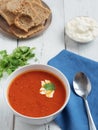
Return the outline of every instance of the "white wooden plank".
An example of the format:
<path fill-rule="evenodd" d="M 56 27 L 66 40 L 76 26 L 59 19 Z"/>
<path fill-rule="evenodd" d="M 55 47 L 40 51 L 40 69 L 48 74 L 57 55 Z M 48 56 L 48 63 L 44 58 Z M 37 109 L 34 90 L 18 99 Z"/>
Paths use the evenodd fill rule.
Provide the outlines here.
<path fill-rule="evenodd" d="M 98 14 L 97 16 L 98 9 L 97 4 L 98 6 L 98 1 L 96 0 L 92 1 L 94 0 L 73 0 L 75 1 L 71 0 L 65 0 L 64 3 L 65 20 L 65 24 L 70 20 L 75 17 L 78 16 L 88 16 L 94 18 L 97 22 L 98 20 Z M 76 53 L 79 53 L 81 55 L 95 60 L 98 61 L 98 54 L 97 52 L 98 48 L 97 44 L 98 42 L 98 38 L 93 42 L 92 43 L 84 44 L 79 44 L 72 41 L 66 38 L 65 40 L 66 44 L 66 49 L 72 51 Z"/>
<path fill-rule="evenodd" d="M 14 130 L 46 130 L 46 126 L 44 125 L 35 126 L 33 125 L 27 124 L 23 122 L 20 120 L 19 119 L 17 116 L 15 119 L 15 126 Z"/>
<path fill-rule="evenodd" d="M 77 16 L 89 16 L 96 19 L 97 21 L 98 19 L 98 15 L 97 14 L 98 8 L 97 7 L 98 1 L 96 0 L 93 1 L 93 0 L 88 1 L 90 0 L 73 0 L 75 1 L 71 0 L 67 1 L 68 0 L 64 0 L 64 5 L 65 19 L 65 23 L 69 21 L 71 19 Z"/>
<path fill-rule="evenodd" d="M 51 25 L 47 31 L 43 36 L 43 45 L 44 43 L 43 49 L 43 53 L 41 61 L 43 63 L 48 63 L 46 62 L 57 54 L 63 49 L 65 48 L 64 41 L 64 7 L 63 9 L 64 5 L 63 0 L 49 1 L 51 0 L 44 0 L 49 6 L 51 8 L 52 12 L 52 21 Z"/>
<path fill-rule="evenodd" d="M 9 108 L 8 107 L 5 101 L 4 94 L 3 95 L 4 91 L 4 84 L 7 78 L 5 75 L 4 78 L 0 79 L 0 129 L 3 130 L 12 130 L 13 128 L 13 115 Z M 9 52 L 7 53 L 11 53 L 14 48 L 17 47 L 17 41 L 13 39 L 11 39 L 2 34 L 0 34 L 0 50 L 5 50 L 5 49 Z"/>
<path fill-rule="evenodd" d="M 60 126 L 59 128 L 58 126 L 53 120 L 50 124 L 49 126 L 48 124 L 48 129 L 46 130 L 61 130 Z"/>
<path fill-rule="evenodd" d="M 0 88 L 0 129 L 3 130 L 12 130 L 13 124 L 13 115 L 11 111 L 9 109 L 5 101 L 2 89 Z M 1 83 L 0 82 L 0 87 L 1 87 Z M 4 82 L 3 81 L 3 83 L 4 83 Z M 3 87 L 3 86 L 2 85 L 2 87 Z"/>

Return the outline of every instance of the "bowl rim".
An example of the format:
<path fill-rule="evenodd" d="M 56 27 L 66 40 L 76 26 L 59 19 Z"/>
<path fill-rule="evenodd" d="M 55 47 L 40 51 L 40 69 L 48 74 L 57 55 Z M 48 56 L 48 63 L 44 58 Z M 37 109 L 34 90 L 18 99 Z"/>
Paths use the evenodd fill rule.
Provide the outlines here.
<path fill-rule="evenodd" d="M 67 104 L 69 100 L 70 96 L 70 86 L 69 82 L 67 78 L 61 71 L 54 67 L 49 65 L 41 64 L 32 64 L 30 65 L 26 65 L 22 67 L 19 68 L 12 73 L 7 79 L 4 85 L 5 87 L 3 88 L 5 88 L 4 92 L 4 96 L 7 104 L 12 111 L 13 112 L 17 115 L 23 118 L 30 119 L 38 120 L 39 119 L 44 119 L 54 116 L 62 111 Z M 15 110 L 10 104 L 7 97 L 8 89 L 10 84 L 13 79 L 16 79 L 14 78 L 21 74 L 25 72 L 27 72 L 31 70 L 32 66 L 33 68 L 35 66 L 40 67 L 38 66 L 43 67 L 45 67 L 53 70 L 59 74 L 63 77 L 64 80 L 65 78 L 65 81 L 64 82 L 66 82 L 66 86 L 65 91 L 67 91 L 67 95 L 65 100 L 63 104 L 58 110 L 53 113 L 46 116 L 38 117 L 33 117 L 25 115 L 22 114 Z M 18 72 L 18 74 L 12 78 L 17 72 Z M 50 70 L 47 71 L 46 69 L 46 72 L 49 72 Z M 65 83 L 64 83 L 64 87 L 65 87 Z M 58 79 L 62 80 L 61 78 Z M 20 72 L 21 69 L 22 72 Z M 31 68 L 29 69 L 30 66 Z M 27 67 L 27 70 L 24 69 L 26 69 Z M 36 70 L 38 70 L 37 68 Z M 53 73 L 54 75 L 54 72 Z"/>

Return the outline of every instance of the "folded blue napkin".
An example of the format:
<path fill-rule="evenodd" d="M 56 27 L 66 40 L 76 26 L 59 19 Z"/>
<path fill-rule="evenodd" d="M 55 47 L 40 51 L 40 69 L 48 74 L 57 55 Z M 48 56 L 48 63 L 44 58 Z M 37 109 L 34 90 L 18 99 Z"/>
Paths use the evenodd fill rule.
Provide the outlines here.
<path fill-rule="evenodd" d="M 91 112 L 93 119 L 98 130 L 98 62 L 96 62 L 92 60 L 88 59 L 73 53 L 65 50 L 62 50 L 58 55 L 51 59 L 48 63 L 49 65 L 53 66 L 61 71 L 68 79 L 70 84 L 71 90 L 70 100 L 69 101 L 67 105 L 64 109 L 57 117 L 55 120 L 57 124 L 61 127 L 62 130 L 89 130 L 88 120 L 84 103 L 82 98 L 78 96 L 74 93 L 72 82 L 73 82 L 73 79 L 76 73 L 80 71 L 84 72 L 89 78 L 91 81 L 92 86 L 92 90 L 90 94 L 87 99 Z"/>

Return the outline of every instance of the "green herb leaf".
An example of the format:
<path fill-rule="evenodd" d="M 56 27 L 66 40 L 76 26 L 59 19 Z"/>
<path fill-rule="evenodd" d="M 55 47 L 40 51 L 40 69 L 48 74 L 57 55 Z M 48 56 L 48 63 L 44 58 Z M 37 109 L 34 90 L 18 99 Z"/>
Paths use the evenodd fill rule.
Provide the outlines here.
<path fill-rule="evenodd" d="M 0 79 L 3 75 L 3 72 L 4 71 L 0 70 Z"/>
<path fill-rule="evenodd" d="M 5 50 L 1 50 L 0 53 L 0 79 L 3 75 L 3 72 L 5 72 L 9 74 L 10 74 L 20 66 L 23 66 L 29 63 L 26 62 L 31 58 L 35 58 L 35 56 L 34 52 L 33 52 L 35 48 L 31 48 L 26 46 L 20 46 L 22 47 L 17 47 L 16 50 L 15 48 L 11 54 L 7 54 L 7 51 Z"/>
<path fill-rule="evenodd" d="M 55 85 L 54 84 L 50 82 L 51 83 L 46 83 L 44 86 L 45 89 L 48 90 L 55 90 Z"/>
<path fill-rule="evenodd" d="M 25 53 L 29 51 L 30 49 L 30 47 L 24 46 L 22 47 L 20 47 L 20 50 L 23 52 L 21 53 Z"/>
<path fill-rule="evenodd" d="M 6 50 L 2 50 L 1 52 L 0 50 L 0 57 L 2 58 L 6 56 L 7 56 L 7 51 Z"/>

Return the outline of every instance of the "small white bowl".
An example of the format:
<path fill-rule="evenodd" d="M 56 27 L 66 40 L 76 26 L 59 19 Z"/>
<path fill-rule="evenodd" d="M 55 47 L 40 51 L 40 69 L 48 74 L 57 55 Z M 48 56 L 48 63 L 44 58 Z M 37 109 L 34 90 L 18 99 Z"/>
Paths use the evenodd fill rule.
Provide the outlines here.
<path fill-rule="evenodd" d="M 67 104 L 69 100 L 70 94 L 70 86 L 68 81 L 66 77 L 57 69 L 48 65 L 36 64 L 32 64 L 34 65 L 30 65 L 22 67 L 18 69 L 9 76 L 5 84 L 5 89 L 6 87 L 4 94 L 5 94 L 5 98 L 7 103 L 9 107 L 16 116 L 18 116 L 18 118 L 27 123 L 35 125 L 40 125 L 45 124 L 53 120 L 64 108 Z M 59 79 L 63 82 L 66 92 L 67 96 L 66 94 L 66 99 L 63 105 L 59 110 L 54 113 L 47 116 L 35 118 L 36 117 L 31 117 L 20 114 L 20 113 L 13 109 L 8 100 L 8 88 L 11 82 L 12 82 L 14 78 L 23 73 L 29 71 L 36 70 L 38 69 L 49 72 L 56 75 L 58 78 L 59 76 Z"/>
<path fill-rule="evenodd" d="M 65 32 L 68 37 L 74 41 L 80 43 L 85 43 L 92 42 L 98 35 L 98 23 L 94 19 L 87 16 L 78 16 L 74 18 L 67 22 L 65 26 Z"/>

